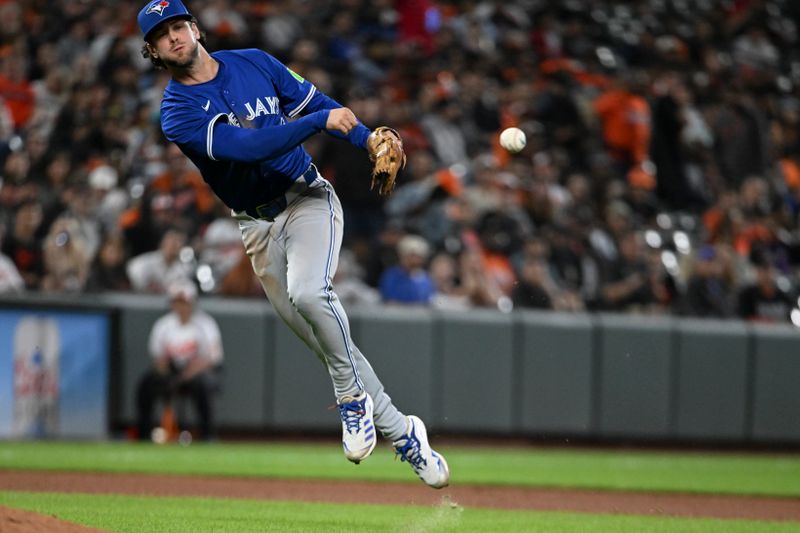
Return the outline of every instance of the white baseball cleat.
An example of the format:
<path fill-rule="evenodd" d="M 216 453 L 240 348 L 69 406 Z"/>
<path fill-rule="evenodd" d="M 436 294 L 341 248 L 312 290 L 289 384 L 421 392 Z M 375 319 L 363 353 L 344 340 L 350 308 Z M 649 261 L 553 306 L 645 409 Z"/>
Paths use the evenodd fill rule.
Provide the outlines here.
<path fill-rule="evenodd" d="M 339 414 L 342 420 L 342 427 L 343 433 L 342 442 L 344 453 L 347 459 L 357 464 L 362 460 L 366 458 L 373 452 L 377 441 L 373 418 L 373 400 L 366 392 L 356 397 L 344 397 L 338 401 Z"/>
<path fill-rule="evenodd" d="M 446 461 L 443 456 L 434 451 L 429 445 L 426 428 L 422 420 L 412 415 L 407 417 L 408 421 L 408 429 L 406 434 L 392 444 L 402 461 L 408 462 L 422 481 L 432 488 L 442 488 L 447 486 L 449 482 L 449 469 Z"/>

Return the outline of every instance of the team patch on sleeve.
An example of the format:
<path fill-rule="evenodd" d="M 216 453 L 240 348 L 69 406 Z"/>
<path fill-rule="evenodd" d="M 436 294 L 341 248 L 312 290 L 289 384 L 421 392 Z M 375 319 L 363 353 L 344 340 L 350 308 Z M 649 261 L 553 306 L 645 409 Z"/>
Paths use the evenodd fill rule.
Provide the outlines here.
<path fill-rule="evenodd" d="M 305 79 L 301 76 L 289 68 L 287 66 L 287 70 L 298 82 L 303 83 L 305 82 Z"/>

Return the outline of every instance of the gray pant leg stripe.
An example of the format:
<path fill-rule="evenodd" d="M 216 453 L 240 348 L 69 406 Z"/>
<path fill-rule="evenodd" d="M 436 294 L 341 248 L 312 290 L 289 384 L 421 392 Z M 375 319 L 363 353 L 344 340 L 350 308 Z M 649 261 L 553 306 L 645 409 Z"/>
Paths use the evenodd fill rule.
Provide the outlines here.
<path fill-rule="evenodd" d="M 352 350 L 347 332 L 344 326 L 344 322 L 332 302 L 331 271 L 330 273 L 333 255 L 335 235 L 335 225 L 334 221 L 335 217 L 335 212 L 332 200 L 332 194 L 329 186 L 325 186 L 328 200 L 330 215 L 330 241 L 325 272 L 325 288 L 328 298 L 328 304 L 338 323 L 345 345 L 347 352 L 347 356 L 353 370 L 357 387 L 362 391 L 366 389 L 361 381 L 352 353 Z"/>

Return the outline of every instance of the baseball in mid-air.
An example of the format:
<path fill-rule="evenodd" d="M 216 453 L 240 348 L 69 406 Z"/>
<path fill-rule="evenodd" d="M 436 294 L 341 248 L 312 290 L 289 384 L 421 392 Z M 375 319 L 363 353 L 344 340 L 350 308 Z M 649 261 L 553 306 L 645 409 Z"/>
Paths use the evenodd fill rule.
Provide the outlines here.
<path fill-rule="evenodd" d="M 526 146 L 526 137 L 524 132 L 520 129 L 516 127 L 509 127 L 501 132 L 499 139 L 501 146 L 511 153 L 518 153 Z"/>

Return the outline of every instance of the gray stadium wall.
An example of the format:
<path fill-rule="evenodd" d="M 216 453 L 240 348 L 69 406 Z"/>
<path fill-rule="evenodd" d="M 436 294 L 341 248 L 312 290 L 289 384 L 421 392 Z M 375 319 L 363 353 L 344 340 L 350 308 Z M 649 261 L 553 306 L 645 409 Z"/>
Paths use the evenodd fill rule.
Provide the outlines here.
<path fill-rule="evenodd" d="M 699 442 L 742 444 L 800 444 L 800 329 L 789 326 L 766 326 L 741 322 L 602 314 L 570 314 L 524 311 L 507 314 L 492 311 L 440 312 L 422 308 L 375 308 L 349 310 L 354 341 L 366 355 L 400 410 L 422 416 L 436 433 L 632 441 Z M 219 428 L 255 432 L 305 431 L 332 432 L 339 427 L 330 383 L 323 363 L 280 321 L 266 301 L 203 298 L 199 305 L 217 319 L 223 335 L 225 362 L 223 390 L 217 400 Z M 124 294 L 64 297 L 37 295 L 0 298 L 0 306 L 68 309 L 101 308 L 113 311 L 110 424 L 118 429 L 134 422 L 133 400 L 136 383 L 148 364 L 147 339 L 154 320 L 168 309 L 165 297 Z"/>

